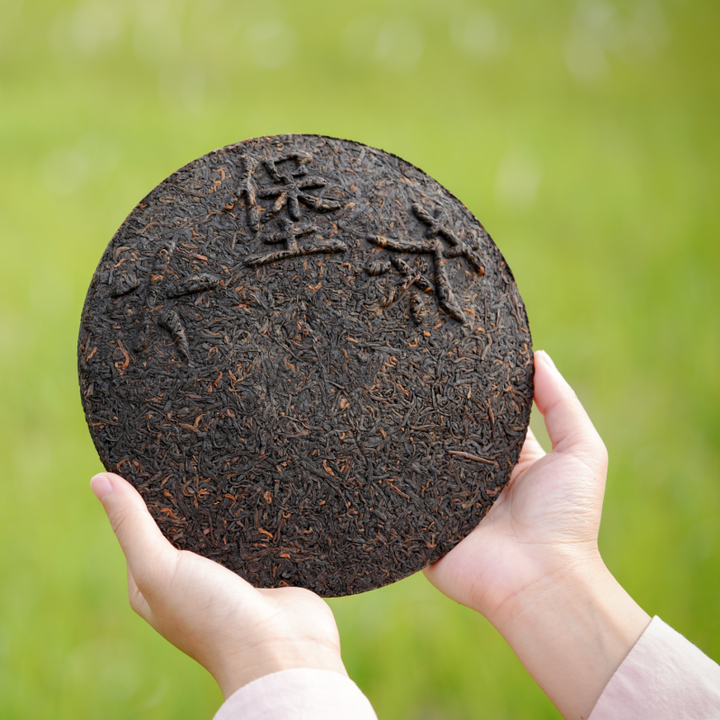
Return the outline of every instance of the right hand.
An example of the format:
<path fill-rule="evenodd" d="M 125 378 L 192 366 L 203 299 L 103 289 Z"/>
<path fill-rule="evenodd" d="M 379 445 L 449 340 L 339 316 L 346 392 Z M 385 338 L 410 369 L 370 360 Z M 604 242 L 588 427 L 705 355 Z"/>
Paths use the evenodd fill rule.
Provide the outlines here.
<path fill-rule="evenodd" d="M 553 451 L 546 455 L 530 432 L 508 486 L 477 528 L 444 557 L 424 571 L 431 582 L 446 595 L 482 613 L 498 629 L 538 684 L 566 718 L 587 718 L 610 679 L 651 620 L 609 573 L 599 554 L 597 542 L 606 476 L 608 453 L 573 390 L 562 377 L 546 353 L 535 353 L 535 403 L 544 417 Z"/>
<path fill-rule="evenodd" d="M 557 573 L 566 571 L 569 564 L 590 565 L 601 563 L 597 543 L 607 468 L 607 454 L 603 443 L 578 399 L 545 352 L 535 353 L 535 403 L 543 416 L 553 447 L 551 453 L 546 455 L 530 430 L 508 485 L 485 518 L 474 531 L 449 553 L 425 571 L 430 581 L 446 595 L 478 611 L 493 622 L 510 598 L 529 591 Z"/>

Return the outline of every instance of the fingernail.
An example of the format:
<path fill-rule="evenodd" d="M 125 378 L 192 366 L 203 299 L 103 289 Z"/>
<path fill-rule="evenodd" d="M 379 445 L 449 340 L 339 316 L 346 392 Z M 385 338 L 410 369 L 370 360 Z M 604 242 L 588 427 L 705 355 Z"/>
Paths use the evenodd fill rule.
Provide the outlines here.
<path fill-rule="evenodd" d="M 102 502 L 107 495 L 112 491 L 112 484 L 109 478 L 104 474 L 98 474 L 93 477 L 90 482 L 90 487 L 98 499 Z"/>
<path fill-rule="evenodd" d="M 553 360 L 547 352 L 543 350 L 537 351 L 543 355 L 545 360 L 550 367 L 556 370 L 557 370 Z"/>

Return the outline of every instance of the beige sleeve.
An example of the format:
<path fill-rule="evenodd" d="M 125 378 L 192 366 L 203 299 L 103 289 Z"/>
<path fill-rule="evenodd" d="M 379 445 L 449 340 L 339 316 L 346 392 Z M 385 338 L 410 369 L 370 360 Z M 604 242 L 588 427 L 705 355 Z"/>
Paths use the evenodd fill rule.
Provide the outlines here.
<path fill-rule="evenodd" d="M 213 718 L 217 720 L 378 720 L 370 703 L 354 682 L 344 675 L 331 671 L 307 669 L 290 669 L 264 676 L 242 687 L 226 700 Z"/>
<path fill-rule="evenodd" d="M 588 720 L 716 720 L 720 717 L 720 667 L 691 643 L 656 616 L 608 683 Z"/>

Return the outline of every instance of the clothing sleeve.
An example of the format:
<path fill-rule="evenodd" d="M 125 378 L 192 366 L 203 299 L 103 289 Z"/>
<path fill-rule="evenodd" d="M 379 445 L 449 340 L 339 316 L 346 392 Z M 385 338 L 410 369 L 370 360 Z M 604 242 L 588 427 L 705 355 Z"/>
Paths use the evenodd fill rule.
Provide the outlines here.
<path fill-rule="evenodd" d="M 715 720 L 720 717 L 720 667 L 691 643 L 656 616 L 610 680 L 588 720 Z"/>
<path fill-rule="evenodd" d="M 355 683 L 346 676 L 332 671 L 298 668 L 281 671 L 264 676 L 242 687 L 229 697 L 216 714 L 213 720 L 339 720 L 378 720 L 370 703 Z"/>

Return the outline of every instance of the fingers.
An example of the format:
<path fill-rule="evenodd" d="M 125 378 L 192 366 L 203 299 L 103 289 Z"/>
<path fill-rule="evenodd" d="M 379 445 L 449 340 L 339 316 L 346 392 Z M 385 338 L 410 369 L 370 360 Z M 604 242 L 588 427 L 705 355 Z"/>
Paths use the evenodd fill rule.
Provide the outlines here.
<path fill-rule="evenodd" d="M 521 451 L 520 459 L 522 460 L 527 459 L 532 462 L 542 457 L 546 454 L 530 427 L 528 427 L 526 438 Z"/>
<path fill-rule="evenodd" d="M 164 537 L 149 513 L 144 502 L 136 490 L 126 481 L 117 475 L 110 473 L 102 473 L 93 477 L 90 484 L 93 491 L 102 503 L 115 534 L 127 560 L 129 575 L 137 579 L 143 578 L 149 567 L 156 573 L 167 567 L 172 565 L 171 559 L 178 553 Z"/>
<path fill-rule="evenodd" d="M 528 427 L 527 435 L 520 454 L 518 461 L 513 470 L 511 476 L 512 480 L 546 454 L 534 435 L 531 429 Z"/>
<path fill-rule="evenodd" d="M 543 417 L 554 452 L 567 452 L 578 450 L 605 455 L 605 448 L 589 417 L 572 389 L 557 369 L 548 354 L 538 350 L 535 354 L 535 403 Z"/>
<path fill-rule="evenodd" d="M 133 576 L 129 566 L 127 568 L 128 598 L 132 610 L 146 621 L 151 623 L 151 611 L 144 597 L 138 587 Z"/>

